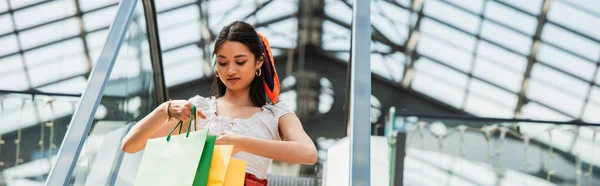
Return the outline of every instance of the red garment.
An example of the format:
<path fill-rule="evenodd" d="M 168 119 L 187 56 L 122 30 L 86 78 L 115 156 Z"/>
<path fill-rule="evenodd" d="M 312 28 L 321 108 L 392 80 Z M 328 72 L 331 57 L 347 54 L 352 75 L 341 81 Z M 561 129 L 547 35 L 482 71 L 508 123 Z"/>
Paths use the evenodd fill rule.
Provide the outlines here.
<path fill-rule="evenodd" d="M 245 176 L 245 186 L 266 186 L 268 185 L 268 181 L 265 179 L 260 179 L 256 177 L 256 176 L 252 174 L 246 173 Z"/>

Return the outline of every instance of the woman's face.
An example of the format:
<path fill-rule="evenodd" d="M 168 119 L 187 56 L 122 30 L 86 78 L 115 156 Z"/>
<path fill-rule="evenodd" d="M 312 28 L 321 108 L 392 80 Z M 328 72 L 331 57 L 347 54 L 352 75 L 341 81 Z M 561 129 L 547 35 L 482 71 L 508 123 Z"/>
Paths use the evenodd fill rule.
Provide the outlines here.
<path fill-rule="evenodd" d="M 257 61 L 254 54 L 249 49 L 247 46 L 239 42 L 233 41 L 225 41 L 220 47 L 216 54 L 217 56 L 217 70 L 220 80 L 225 84 L 228 89 L 236 91 L 248 88 L 255 77 L 256 72 L 262 65 L 262 61 Z"/>

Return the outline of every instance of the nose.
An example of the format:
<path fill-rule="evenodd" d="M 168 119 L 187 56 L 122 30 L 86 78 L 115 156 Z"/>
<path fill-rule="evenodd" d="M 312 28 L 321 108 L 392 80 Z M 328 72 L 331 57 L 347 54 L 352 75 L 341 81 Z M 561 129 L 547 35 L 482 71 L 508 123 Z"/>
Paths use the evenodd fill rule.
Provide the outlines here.
<path fill-rule="evenodd" d="M 237 70 L 234 65 L 228 65 L 227 72 L 226 70 L 227 75 L 232 76 L 233 74 L 234 76 Z"/>

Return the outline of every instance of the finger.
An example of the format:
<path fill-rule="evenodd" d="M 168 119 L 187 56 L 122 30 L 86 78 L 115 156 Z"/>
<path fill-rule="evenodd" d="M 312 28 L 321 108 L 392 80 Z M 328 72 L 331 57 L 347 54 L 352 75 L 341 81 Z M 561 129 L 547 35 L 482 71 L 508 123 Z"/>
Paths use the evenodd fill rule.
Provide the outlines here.
<path fill-rule="evenodd" d="M 197 110 L 197 114 L 196 112 L 198 118 L 199 117 L 202 119 L 206 119 L 206 116 L 201 112 L 199 111 L 201 110 Z"/>
<path fill-rule="evenodd" d="M 216 138 L 216 142 L 214 143 L 222 143 L 222 140 L 223 136 L 219 136 Z"/>
<path fill-rule="evenodd" d="M 187 109 L 191 110 L 193 106 L 193 104 L 191 102 L 187 101 L 185 105 L 186 109 Z"/>
<path fill-rule="evenodd" d="M 186 120 L 189 120 L 190 116 L 191 115 L 189 110 L 185 110 L 185 109 L 181 111 L 180 114 L 181 117 Z"/>
<path fill-rule="evenodd" d="M 181 110 L 178 112 L 178 116 L 180 120 L 187 120 L 185 121 L 189 120 L 190 116 L 190 112 L 186 110 Z"/>

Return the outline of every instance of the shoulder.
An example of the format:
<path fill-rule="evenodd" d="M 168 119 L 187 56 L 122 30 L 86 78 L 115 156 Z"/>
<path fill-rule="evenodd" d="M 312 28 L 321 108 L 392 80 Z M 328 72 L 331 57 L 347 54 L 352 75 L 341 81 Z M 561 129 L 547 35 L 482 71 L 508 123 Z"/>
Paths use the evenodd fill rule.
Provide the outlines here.
<path fill-rule="evenodd" d="M 199 95 L 196 95 L 188 99 L 189 102 L 197 106 L 200 105 L 205 104 L 209 104 L 211 100 L 212 99 L 208 97 L 204 97 Z"/>
<path fill-rule="evenodd" d="M 204 113 L 205 112 L 209 113 L 215 111 L 216 111 L 216 105 L 215 107 L 216 99 L 215 97 L 205 97 L 197 95 L 188 99 L 188 101 L 198 108 Z"/>
<path fill-rule="evenodd" d="M 287 103 L 282 101 L 279 102 L 275 104 L 271 103 L 267 103 L 264 107 L 264 109 L 268 110 L 277 118 L 278 118 L 286 114 L 294 113 L 293 107 Z"/>

